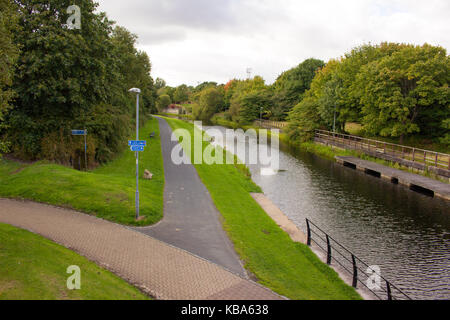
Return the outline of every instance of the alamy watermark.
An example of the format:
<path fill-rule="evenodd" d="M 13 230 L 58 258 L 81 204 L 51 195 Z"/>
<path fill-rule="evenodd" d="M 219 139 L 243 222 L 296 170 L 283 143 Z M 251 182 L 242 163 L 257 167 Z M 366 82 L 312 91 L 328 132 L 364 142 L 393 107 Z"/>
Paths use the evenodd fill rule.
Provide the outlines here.
<path fill-rule="evenodd" d="M 369 266 L 366 271 L 368 278 L 366 282 L 367 287 L 371 290 L 377 291 L 381 290 L 381 269 L 379 266 L 375 265 L 373 266 Z"/>
<path fill-rule="evenodd" d="M 70 290 L 80 290 L 81 288 L 81 270 L 79 266 L 73 265 L 67 268 L 66 272 L 72 275 L 68 277 L 68 278 L 66 282 L 67 288 Z"/>
<path fill-rule="evenodd" d="M 172 132 L 171 141 L 180 143 L 174 146 L 171 155 L 172 162 L 177 165 L 186 164 L 191 164 L 193 158 L 193 164 L 234 164 L 238 162 L 248 165 L 258 165 L 263 168 L 262 173 L 271 173 L 276 174 L 279 170 L 279 130 L 270 130 L 270 142 L 268 130 L 262 129 L 257 132 L 253 128 L 246 131 L 240 129 L 238 130 L 226 129 L 225 132 L 216 128 L 208 128 L 203 131 L 203 126 L 201 121 L 197 121 L 193 124 L 199 129 L 194 131 L 194 137 L 187 129 L 177 129 Z M 210 142 L 204 149 L 203 142 Z"/>
<path fill-rule="evenodd" d="M 68 29 L 73 30 L 77 29 L 77 30 L 81 29 L 81 10 L 79 6 L 76 5 L 72 5 L 67 8 L 67 14 L 70 14 L 66 22 Z"/>

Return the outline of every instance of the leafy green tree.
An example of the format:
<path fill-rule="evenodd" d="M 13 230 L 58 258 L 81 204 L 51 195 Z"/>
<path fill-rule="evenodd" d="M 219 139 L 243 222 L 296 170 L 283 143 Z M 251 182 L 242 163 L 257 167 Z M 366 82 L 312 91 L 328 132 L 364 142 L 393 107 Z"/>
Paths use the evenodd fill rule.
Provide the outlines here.
<path fill-rule="evenodd" d="M 187 85 L 183 84 L 179 86 L 178 86 L 175 91 L 173 96 L 174 96 L 173 98 L 176 103 L 180 103 L 188 101 L 189 97 L 189 91 Z"/>
<path fill-rule="evenodd" d="M 361 71 L 363 67 L 370 63 L 378 60 L 384 57 L 389 56 L 407 46 L 403 44 L 384 42 L 378 45 L 365 44 L 353 49 L 342 58 L 339 65 L 334 71 L 335 75 L 333 77 L 340 82 L 340 89 L 336 98 L 340 109 L 340 119 L 345 125 L 345 122 L 356 122 L 361 123 L 363 118 L 361 100 L 364 95 L 364 89 L 365 81 L 356 81 L 358 75 Z"/>
<path fill-rule="evenodd" d="M 14 92 L 11 88 L 14 72 L 15 65 L 18 57 L 19 50 L 18 45 L 13 42 L 13 33 L 17 31 L 18 26 L 17 21 L 16 6 L 9 0 L 0 0 L 0 132 L 5 129 L 4 116 L 7 111 L 11 108 L 10 101 L 14 96 Z M 8 150 L 6 141 L 1 140 L 0 143 L 0 154 Z"/>
<path fill-rule="evenodd" d="M 364 116 L 363 122 L 365 130 L 369 133 L 389 137 L 400 137 L 401 143 L 404 136 L 424 130 L 435 130 L 440 127 L 442 120 L 449 117 L 448 101 L 450 100 L 450 91 L 448 85 L 450 78 L 450 61 L 444 48 L 427 45 L 420 46 L 407 46 L 389 56 L 368 64 L 362 70 L 358 76 L 357 81 L 364 81 L 364 94 L 361 99 L 362 109 Z M 436 120 L 431 124 L 425 121 L 420 122 L 421 117 L 429 118 L 433 114 Z"/>
<path fill-rule="evenodd" d="M 195 119 L 203 121 L 210 124 L 211 119 L 216 112 L 221 109 L 223 102 L 223 96 L 219 90 L 212 87 L 210 87 L 205 89 L 201 92 L 199 100 L 199 104 L 193 107 L 193 115 Z"/>
<path fill-rule="evenodd" d="M 239 122 L 243 122 L 248 121 L 242 117 L 241 111 L 248 105 L 245 101 L 245 98 L 248 94 L 262 92 L 267 89 L 267 87 L 263 78 L 259 76 L 255 76 L 253 79 L 241 80 L 236 80 L 236 83 L 234 85 L 233 94 L 230 101 L 230 108 L 229 110 L 233 121 Z"/>
<path fill-rule="evenodd" d="M 328 129 L 334 128 L 337 131 L 343 132 L 345 129 L 345 124 L 348 117 L 346 113 L 347 110 L 340 99 L 343 89 L 342 80 L 339 76 L 339 72 L 336 72 L 340 66 L 340 62 L 336 60 L 332 60 L 318 73 L 317 82 L 313 87 L 316 91 L 315 95 L 318 99 L 318 111 L 322 119 L 322 123 L 326 125 Z"/>
<path fill-rule="evenodd" d="M 207 81 L 198 85 L 194 88 L 193 93 L 199 93 L 208 88 L 216 88 L 218 84 L 216 83 L 218 82 Z"/>
<path fill-rule="evenodd" d="M 255 120 L 260 118 L 262 113 L 264 115 L 271 107 L 271 98 L 269 89 L 264 89 L 266 90 L 252 91 L 248 93 L 242 97 L 241 102 L 240 118 L 242 122 L 247 123 L 253 122 Z"/>
<path fill-rule="evenodd" d="M 304 99 L 297 105 L 293 109 L 289 114 L 288 121 L 287 133 L 293 141 L 298 141 L 303 142 L 311 140 L 314 136 L 314 131 L 319 128 L 323 125 L 323 121 L 318 111 L 318 100 L 314 96 L 310 95 L 306 95 Z"/>
<path fill-rule="evenodd" d="M 298 66 L 282 73 L 277 79 L 273 85 L 274 89 L 274 104 L 282 109 L 287 113 L 288 112 L 303 99 L 303 95 L 310 87 L 311 83 L 315 76 L 316 71 L 322 68 L 326 64 L 321 60 L 311 58 L 306 60 L 298 65 Z"/>
<path fill-rule="evenodd" d="M 168 95 L 170 97 L 171 101 L 174 101 L 174 95 L 176 88 L 171 87 L 169 86 L 164 86 L 166 87 L 161 88 L 157 91 L 157 95 L 159 96 L 164 95 Z"/>
<path fill-rule="evenodd" d="M 161 113 L 164 109 L 168 108 L 172 101 L 169 95 L 165 94 L 164 94 L 160 96 L 159 96 L 157 104 L 158 108 L 158 111 Z"/>
<path fill-rule="evenodd" d="M 165 87 L 166 85 L 165 79 L 164 81 L 163 79 L 158 77 L 157 79 L 156 77 L 155 84 L 155 89 L 158 90 Z"/>
<path fill-rule="evenodd" d="M 8 128 L 8 136 L 13 142 L 15 154 L 23 158 L 43 158 L 68 163 L 80 147 L 70 136 L 70 128 L 87 128 L 89 133 L 89 143 L 94 153 L 92 157 L 97 162 L 103 162 L 110 159 L 125 146 L 124 142 L 128 137 L 133 122 L 135 98 L 127 92 L 130 87 L 140 87 L 142 91 L 142 121 L 154 106 L 155 92 L 150 74 L 151 64 L 146 54 L 135 49 L 136 37 L 123 28 L 116 27 L 107 19 L 105 14 L 96 12 L 97 5 L 91 0 L 78 0 L 77 4 L 81 10 L 82 24 L 80 29 L 69 29 L 66 23 L 69 16 L 66 10 L 71 3 L 66 0 L 49 0 L 44 2 L 33 0 L 16 0 L 19 27 L 14 35 L 14 43 L 21 46 L 22 50 L 12 87 L 17 93 L 14 107 L 7 116 Z M 49 150 L 58 149 L 65 150 L 62 155 L 48 154 Z"/>

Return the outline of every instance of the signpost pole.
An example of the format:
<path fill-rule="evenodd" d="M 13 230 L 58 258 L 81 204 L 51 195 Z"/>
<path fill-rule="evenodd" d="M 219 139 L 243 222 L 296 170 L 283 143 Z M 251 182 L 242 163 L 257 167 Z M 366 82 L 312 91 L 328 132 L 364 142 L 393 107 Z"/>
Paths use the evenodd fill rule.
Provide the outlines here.
<path fill-rule="evenodd" d="M 139 175 L 139 152 L 136 152 L 136 220 L 140 219 L 139 218 L 139 185 L 138 181 Z M 136 108 L 136 141 L 140 140 L 139 139 L 139 93 L 137 93 Z"/>
<path fill-rule="evenodd" d="M 138 183 L 139 175 L 139 150 L 137 149 L 133 150 L 133 146 L 131 150 L 136 152 L 136 196 L 135 200 L 136 214 L 136 220 L 139 220 L 139 181 Z M 141 90 L 137 88 L 133 88 L 129 90 L 129 92 L 136 93 L 136 142 L 138 146 L 139 144 L 139 112 L 139 95 L 141 92 Z M 143 147 L 139 148 L 142 152 Z"/>
<path fill-rule="evenodd" d="M 87 165 L 87 130 L 85 127 L 84 132 L 85 148 L 85 168 L 86 172 L 88 170 Z"/>

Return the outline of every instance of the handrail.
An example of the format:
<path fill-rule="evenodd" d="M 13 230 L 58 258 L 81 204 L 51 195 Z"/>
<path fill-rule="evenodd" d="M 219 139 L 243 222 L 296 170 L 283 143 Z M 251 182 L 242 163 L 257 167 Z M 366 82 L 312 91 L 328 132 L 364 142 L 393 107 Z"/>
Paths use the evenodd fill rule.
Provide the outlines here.
<path fill-rule="evenodd" d="M 362 150 L 374 151 L 378 153 L 382 153 L 388 155 L 393 155 L 399 159 L 411 161 L 417 163 L 423 164 L 430 167 L 443 168 L 450 170 L 450 154 L 433 151 L 412 147 L 361 137 L 340 133 L 335 133 L 323 130 L 316 130 L 315 134 L 317 138 L 323 138 L 329 140 L 341 142 L 351 148 Z"/>
<path fill-rule="evenodd" d="M 287 126 L 288 123 L 286 122 L 281 121 L 265 120 L 255 120 L 255 123 L 259 124 L 260 123 L 273 127 L 281 129 Z"/>
<path fill-rule="evenodd" d="M 307 232 L 307 245 L 311 247 L 312 241 L 327 254 L 327 264 L 330 265 L 333 259 L 333 252 L 337 253 L 346 261 L 351 264 L 352 272 L 345 266 L 343 261 L 341 261 L 334 256 L 334 261 L 338 264 L 353 277 L 352 286 L 356 289 L 358 282 L 368 289 L 376 297 L 381 300 L 384 300 L 379 294 L 372 289 L 361 279 L 361 274 L 368 278 L 372 275 L 368 275 L 367 272 L 360 268 L 360 264 L 364 265 L 368 269 L 370 268 L 379 278 L 383 280 L 386 286 L 386 289 L 380 287 L 380 291 L 386 294 L 387 300 L 392 300 L 401 299 L 412 300 L 409 296 L 397 287 L 391 282 L 372 269 L 369 265 L 355 255 L 349 250 L 338 242 L 310 220 L 306 218 Z M 326 245 L 326 249 L 315 240 L 312 236 L 312 234 L 316 235 L 318 239 L 322 240 Z M 341 251 L 332 246 L 332 242 L 336 244 L 339 248 L 344 250 L 350 257 L 345 256 Z M 313 227 L 324 235 L 325 239 L 312 228 Z M 392 292 L 394 288 L 395 293 Z"/>

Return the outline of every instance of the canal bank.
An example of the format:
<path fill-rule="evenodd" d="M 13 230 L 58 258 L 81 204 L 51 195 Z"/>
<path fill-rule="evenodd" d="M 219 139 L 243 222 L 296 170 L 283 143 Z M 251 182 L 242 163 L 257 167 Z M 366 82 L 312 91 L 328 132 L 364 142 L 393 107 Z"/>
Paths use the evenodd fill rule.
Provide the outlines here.
<path fill-rule="evenodd" d="M 450 204 L 446 201 L 421 194 L 399 185 L 373 177 L 362 172 L 346 168 L 332 160 L 285 146 L 280 154 L 280 168 L 284 170 L 273 176 L 261 175 L 261 166 L 249 165 L 253 181 L 261 187 L 265 195 L 302 230 L 306 232 L 305 218 L 309 218 L 325 230 L 330 235 L 369 264 L 379 266 L 382 275 L 392 282 L 414 299 L 450 299 L 450 272 Z M 219 131 L 227 128 L 215 126 Z"/>
<path fill-rule="evenodd" d="M 433 197 L 437 197 L 445 200 L 450 201 L 450 185 L 438 181 L 419 175 L 392 168 L 368 161 L 353 157 L 349 157 L 335 156 L 336 161 L 344 166 L 358 170 L 375 177 L 383 179 L 395 184 L 400 184 L 414 191 Z"/>

